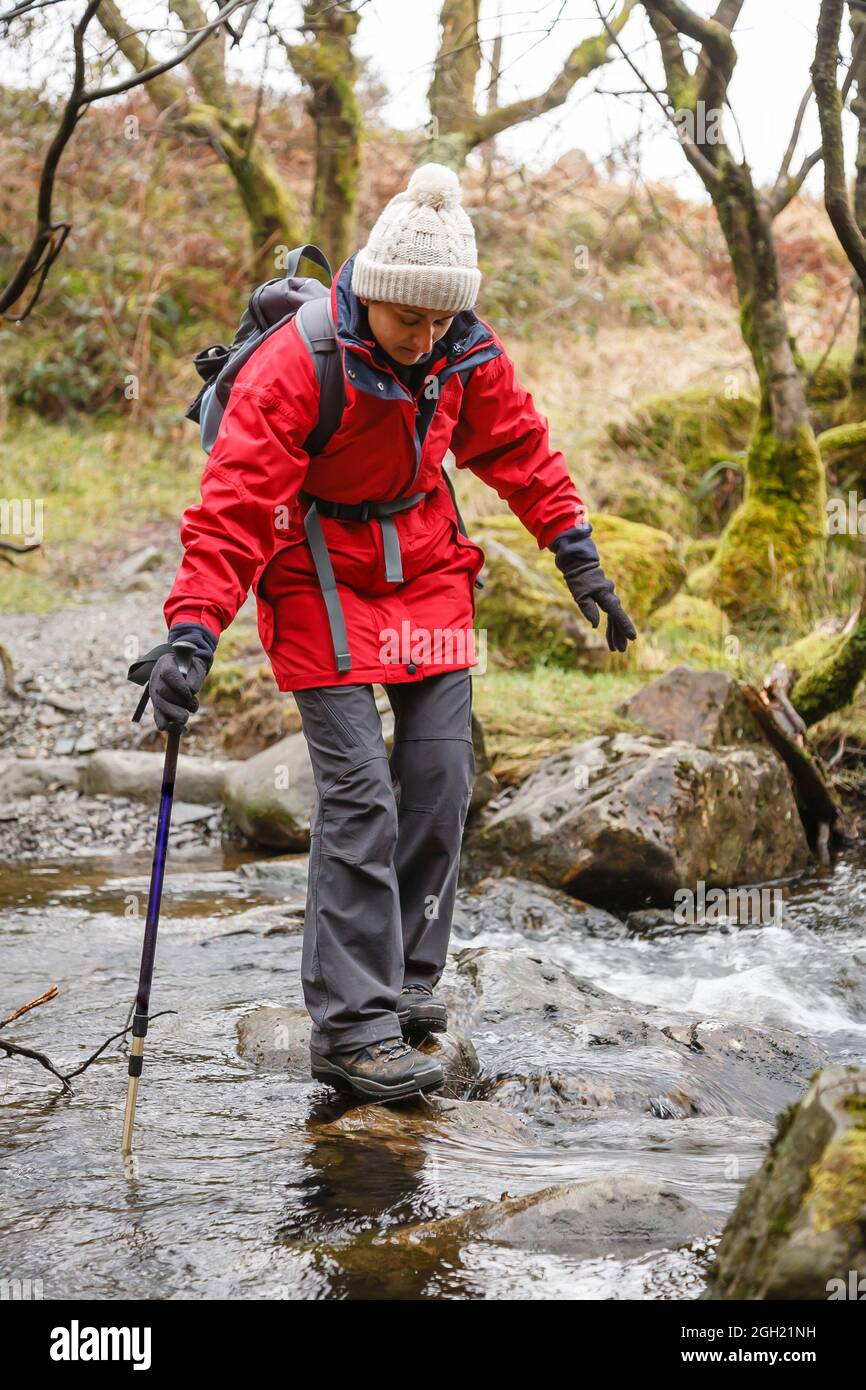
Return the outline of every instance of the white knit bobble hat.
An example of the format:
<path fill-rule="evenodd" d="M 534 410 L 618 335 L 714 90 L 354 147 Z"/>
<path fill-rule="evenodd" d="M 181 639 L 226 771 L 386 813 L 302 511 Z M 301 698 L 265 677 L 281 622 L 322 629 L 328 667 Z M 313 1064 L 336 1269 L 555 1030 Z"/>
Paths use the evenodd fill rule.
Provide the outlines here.
<path fill-rule="evenodd" d="M 460 311 L 474 306 L 481 283 L 474 229 L 470 219 L 461 205 L 462 191 L 456 172 L 443 165 L 429 162 L 415 169 L 406 188 L 390 199 L 372 229 L 366 245 L 355 256 L 351 281 L 352 292 L 372 300 L 407 304 L 423 308 Z"/>

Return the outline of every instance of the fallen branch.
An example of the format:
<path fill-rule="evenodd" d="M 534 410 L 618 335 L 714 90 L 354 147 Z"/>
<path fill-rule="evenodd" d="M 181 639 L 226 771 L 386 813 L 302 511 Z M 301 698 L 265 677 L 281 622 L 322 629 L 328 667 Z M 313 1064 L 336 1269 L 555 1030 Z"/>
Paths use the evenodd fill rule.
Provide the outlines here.
<path fill-rule="evenodd" d="M 40 996 L 23 1005 L 5 1018 L 0 1021 L 0 1028 L 4 1027 L 31 1010 L 56 997 L 58 993 L 58 987 L 54 985 Z"/>
<path fill-rule="evenodd" d="M 761 691 L 744 681 L 739 685 L 747 704 L 770 744 L 780 756 L 791 774 L 801 818 L 821 862 L 829 862 L 829 844 L 831 839 L 841 843 L 849 838 L 844 823 L 841 805 L 825 777 L 819 759 L 806 745 L 803 722 L 789 701 L 778 674 L 773 673 Z"/>
<path fill-rule="evenodd" d="M 107 1039 L 87 1058 L 78 1066 L 66 1072 L 62 1072 L 45 1053 L 0 1039 L 0 1047 L 9 1057 L 18 1056 L 39 1062 L 42 1066 L 62 1082 L 62 1093 L 69 1095 L 75 1094 L 69 1080 L 85 1071 L 105 1050 L 110 1044 L 123 1037 L 130 1031 L 133 1025 L 129 1024 L 121 1030 Z M 56 994 L 56 988 L 45 995 L 27 1005 L 4 1021 L 8 1021 Z M 176 1010 L 164 1010 L 150 1016 L 150 1022 L 164 1014 L 176 1013 Z"/>

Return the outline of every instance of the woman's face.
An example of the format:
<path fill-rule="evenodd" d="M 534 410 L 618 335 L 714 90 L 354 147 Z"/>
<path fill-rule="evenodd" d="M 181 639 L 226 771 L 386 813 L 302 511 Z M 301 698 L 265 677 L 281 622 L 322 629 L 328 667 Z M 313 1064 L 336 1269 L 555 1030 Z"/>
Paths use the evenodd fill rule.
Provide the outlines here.
<path fill-rule="evenodd" d="M 431 351 L 435 342 L 447 333 L 457 311 L 418 308 L 397 303 L 377 302 L 361 297 L 361 302 L 367 307 L 369 323 L 375 337 L 383 349 L 396 360 L 409 366 Z"/>

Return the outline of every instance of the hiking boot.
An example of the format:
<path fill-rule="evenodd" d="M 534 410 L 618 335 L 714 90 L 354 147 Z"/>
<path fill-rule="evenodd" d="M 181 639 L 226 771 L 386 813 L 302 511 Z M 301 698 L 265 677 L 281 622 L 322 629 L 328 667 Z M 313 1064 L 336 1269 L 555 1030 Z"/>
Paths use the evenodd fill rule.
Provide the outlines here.
<path fill-rule="evenodd" d="M 440 1087 L 445 1080 L 441 1065 L 410 1048 L 401 1038 L 394 1037 L 353 1049 L 325 1054 L 310 1049 L 312 1078 L 340 1089 L 348 1088 L 361 1098 L 368 1100 L 382 1100 L 399 1099 Z"/>
<path fill-rule="evenodd" d="M 439 1033 L 447 1031 L 447 1013 L 446 1006 L 435 998 L 427 986 L 418 984 L 403 987 L 398 1004 L 397 1013 L 404 1036 L 416 1039 L 424 1037 L 431 1033 Z"/>

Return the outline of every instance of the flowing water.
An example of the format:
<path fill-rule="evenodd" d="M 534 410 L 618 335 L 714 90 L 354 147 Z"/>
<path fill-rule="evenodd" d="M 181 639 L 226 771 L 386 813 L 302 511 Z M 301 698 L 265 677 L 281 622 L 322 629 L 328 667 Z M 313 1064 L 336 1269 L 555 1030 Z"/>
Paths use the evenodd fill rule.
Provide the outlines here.
<path fill-rule="evenodd" d="M 526 1144 L 431 1131 L 397 1145 L 348 1138 L 322 1128 L 348 1104 L 303 1076 L 258 1071 L 237 1054 L 235 1024 L 258 1005 L 299 1006 L 303 858 L 293 887 L 234 858 L 173 863 L 166 880 L 152 1008 L 158 1014 L 148 1037 L 133 1158 L 118 1152 L 127 1078 L 123 1045 L 115 1042 L 74 1083 L 74 1096 L 33 1061 L 0 1058 L 0 1278 L 41 1280 L 44 1298 L 478 1298 L 687 1299 L 698 1295 L 713 1242 L 635 1257 L 582 1260 L 473 1242 L 431 1272 L 343 1258 L 353 1245 L 407 1223 L 453 1215 L 507 1193 L 514 1197 L 559 1182 L 621 1172 L 664 1177 L 722 1226 L 772 1134 L 771 1116 L 668 1119 L 604 1110 L 535 1126 Z M 852 853 L 829 872 L 806 877 L 789 888 L 781 924 L 641 937 L 562 933 L 534 943 L 536 953 L 629 1000 L 667 1005 L 756 1026 L 772 1023 L 813 1039 L 836 1061 L 866 1062 L 866 855 Z M 4 1014 L 56 983 L 60 995 L 3 1031 L 9 1041 L 43 1050 L 68 1071 L 125 1024 L 137 977 L 149 859 L 132 862 L 0 866 L 0 1008 Z M 453 944 L 526 949 L 526 939 L 513 932 L 493 930 Z"/>

